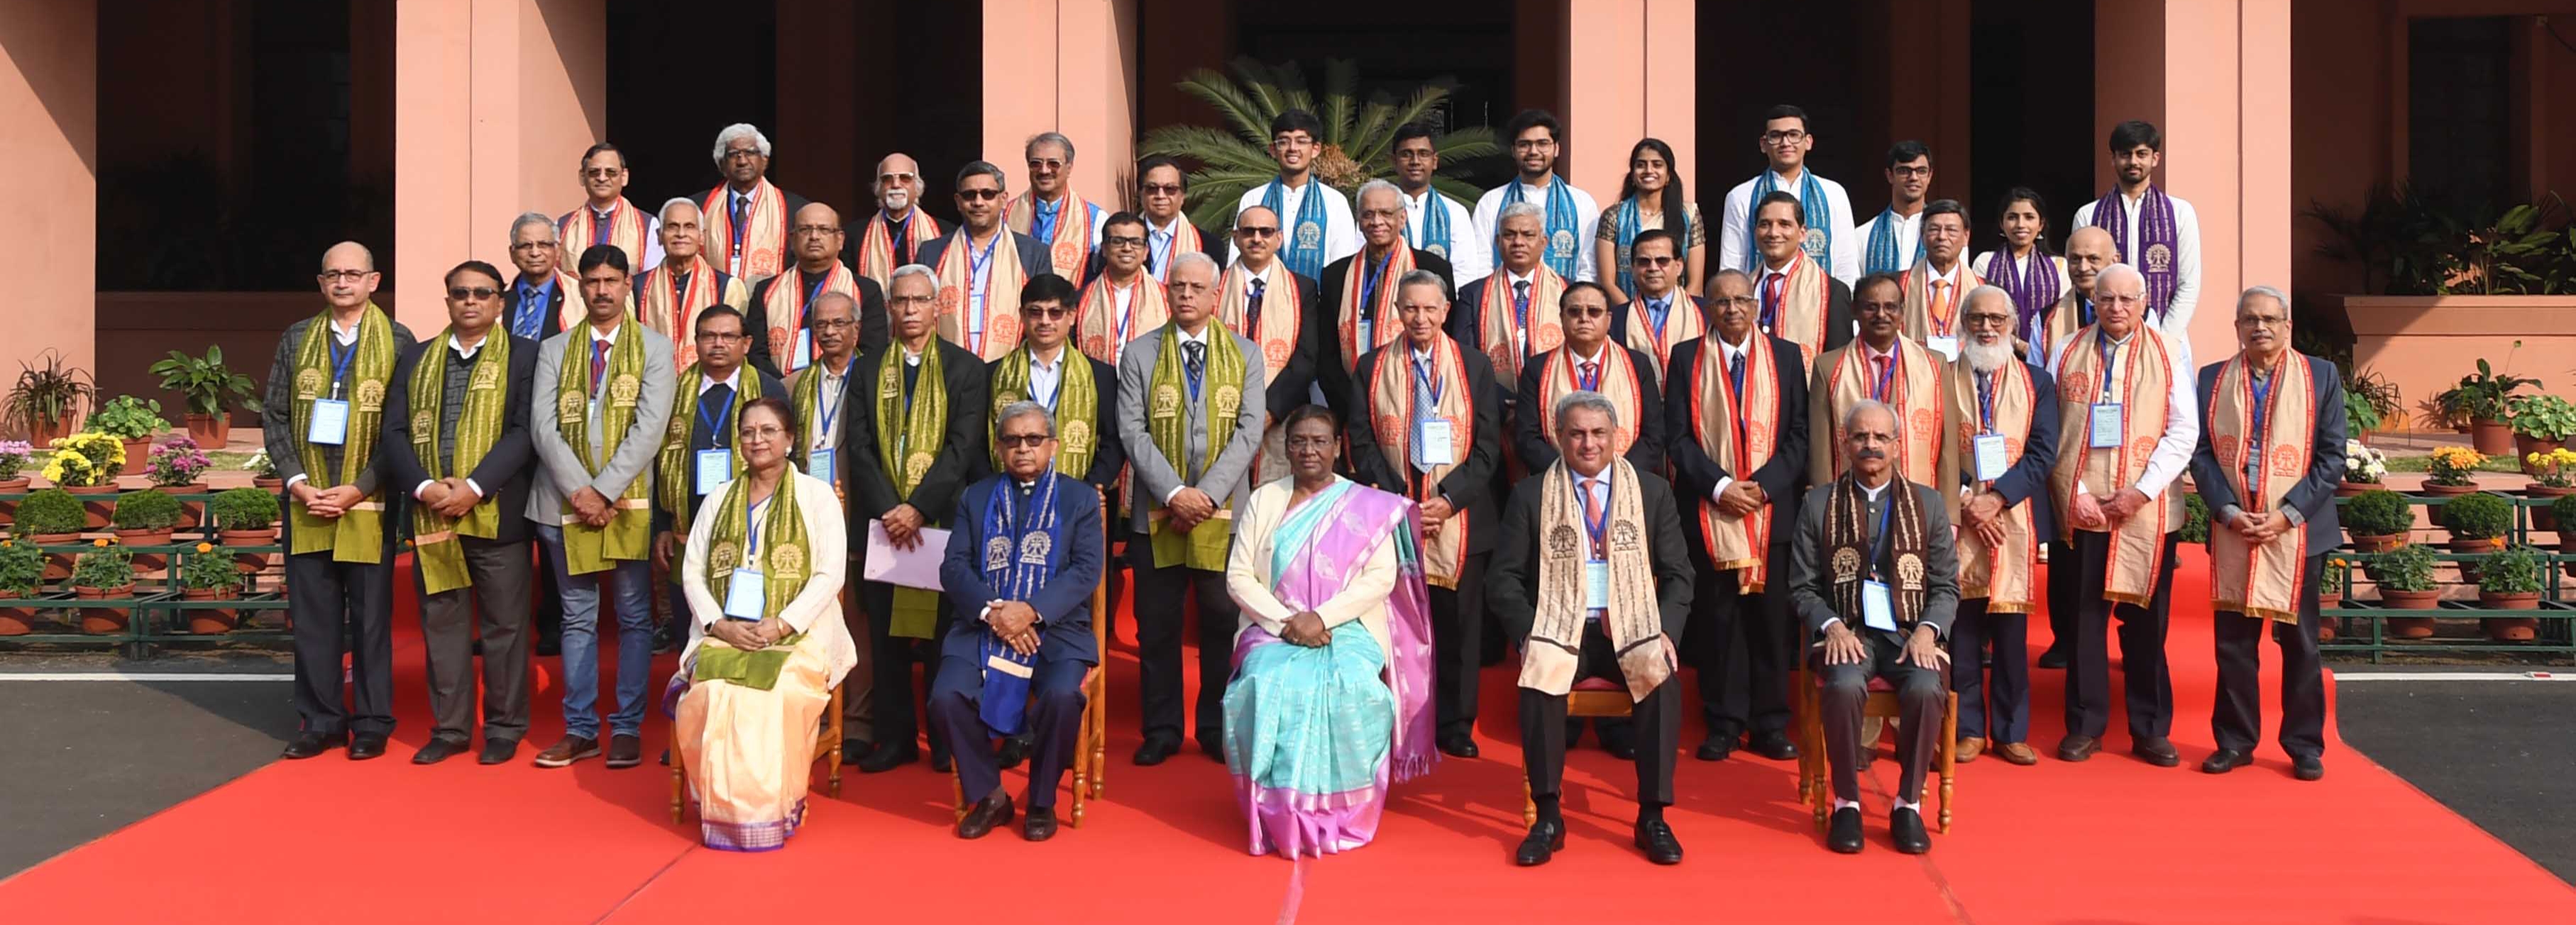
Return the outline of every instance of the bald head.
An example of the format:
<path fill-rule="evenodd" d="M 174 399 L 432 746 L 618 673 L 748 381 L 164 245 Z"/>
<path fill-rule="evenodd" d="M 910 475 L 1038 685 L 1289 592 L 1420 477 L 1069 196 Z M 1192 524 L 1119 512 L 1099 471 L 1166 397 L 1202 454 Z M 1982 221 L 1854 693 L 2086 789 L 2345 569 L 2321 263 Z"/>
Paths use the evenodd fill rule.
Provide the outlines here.
<path fill-rule="evenodd" d="M 923 189 L 917 162 L 908 155 L 899 152 L 888 155 L 877 163 L 874 191 L 882 209 L 892 215 L 901 216 L 920 200 Z"/>
<path fill-rule="evenodd" d="M 838 260 L 842 247 L 843 235 L 837 211 L 825 204 L 814 201 L 797 210 L 790 228 L 789 237 L 801 271 L 807 273 L 827 273 Z"/>
<path fill-rule="evenodd" d="M 2070 279 L 2077 289 L 2090 297 L 2094 291 L 2097 277 L 2101 270 L 2120 261 L 2120 256 L 2108 232 L 2100 227 L 2084 226 L 2076 229 L 2068 238 L 2065 258 Z"/>
<path fill-rule="evenodd" d="M 370 249 L 354 241 L 343 241 L 327 249 L 323 257 L 317 278 L 320 291 L 335 310 L 352 311 L 367 303 L 380 282 Z"/>

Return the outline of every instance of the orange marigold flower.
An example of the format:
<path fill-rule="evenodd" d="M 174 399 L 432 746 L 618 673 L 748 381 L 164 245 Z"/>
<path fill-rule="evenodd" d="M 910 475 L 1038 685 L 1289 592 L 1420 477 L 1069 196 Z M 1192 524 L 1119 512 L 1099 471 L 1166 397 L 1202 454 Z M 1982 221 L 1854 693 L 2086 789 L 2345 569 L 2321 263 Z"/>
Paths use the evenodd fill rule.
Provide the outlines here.
<path fill-rule="evenodd" d="M 212 543 L 203 542 L 196 544 L 195 551 L 199 553 L 210 553 L 213 547 Z"/>
<path fill-rule="evenodd" d="M 93 541 L 94 547 L 104 548 L 110 545 L 111 541 L 109 538 L 98 538 Z"/>

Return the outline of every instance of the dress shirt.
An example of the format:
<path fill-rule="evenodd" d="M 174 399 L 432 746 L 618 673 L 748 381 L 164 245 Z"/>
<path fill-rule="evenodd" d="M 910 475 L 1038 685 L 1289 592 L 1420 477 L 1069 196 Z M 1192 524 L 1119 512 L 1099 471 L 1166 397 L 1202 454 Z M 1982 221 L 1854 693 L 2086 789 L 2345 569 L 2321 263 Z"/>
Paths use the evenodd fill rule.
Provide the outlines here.
<path fill-rule="evenodd" d="M 2142 474 L 2131 486 L 2152 500 L 2157 498 L 2187 466 L 2200 434 L 2195 375 L 2186 352 L 2168 341 L 2168 412 L 2165 426 Z M 2128 340 L 2115 340 L 2114 367 L 2104 371 L 2106 382 L 2133 356 L 2134 332 Z M 2061 377 L 2073 336 L 2055 347 L 2048 369 L 2053 377 Z M 2090 494 L 2083 478 L 2075 479 L 2077 494 Z M 2058 465 L 2082 465 L 2082 458 L 2059 460 Z M 2070 414 L 2089 414 L 2089 407 L 2073 410 Z M 2074 426 L 2084 418 L 2072 417 L 2066 426 Z M 2125 402 L 2125 397 L 2114 395 L 2112 400 Z M 2098 394 L 2084 404 L 2101 399 Z"/>
<path fill-rule="evenodd" d="M 1171 264 L 1177 257 L 1177 232 L 1187 225 L 1186 216 L 1177 212 L 1170 221 L 1157 228 L 1150 218 L 1146 218 L 1148 266 L 1145 270 L 1158 282 L 1168 282 L 1168 273 Z M 1120 307 L 1123 312 L 1127 299 L 1122 291 L 1120 297 Z"/>
<path fill-rule="evenodd" d="M 487 332 L 484 339 L 469 347 L 458 341 L 452 333 L 449 338 L 450 348 L 460 362 L 471 360 L 479 353 L 481 348 L 493 336 L 508 336 L 496 330 Z M 465 484 L 474 492 L 478 499 L 487 496 L 479 484 L 469 477 L 464 479 Z M 434 479 L 421 481 L 412 493 L 415 500 L 422 500 L 421 496 L 428 486 L 435 483 Z M 420 358 L 419 362 L 427 362 L 431 359 L 426 354 Z M 334 335 L 339 333 L 335 326 Z"/>
<path fill-rule="evenodd" d="M 1567 282 L 1598 280 L 1593 243 L 1597 235 L 1601 210 L 1594 198 L 1559 175 L 1554 178 L 1564 185 L 1572 200 L 1575 223 L 1575 274 Z M 1474 211 L 1475 230 L 1481 245 L 1491 242 L 1498 233 L 1499 214 L 1512 190 L 1517 188 L 1521 201 L 1533 203 L 1545 211 L 1550 193 L 1545 187 L 1531 185 L 1516 178 L 1510 183 L 1486 192 L 1479 200 Z M 1466 280 L 1462 276 L 1457 282 L 1462 286 Z M 1458 233 L 1453 226 L 1453 240 Z"/>
<path fill-rule="evenodd" d="M 665 257 L 658 238 L 659 221 L 657 216 L 646 213 L 643 217 L 643 249 L 636 257 L 641 263 L 631 269 L 634 276 L 638 276 L 659 266 Z M 605 228 L 612 227 L 617 212 L 615 208 L 605 211 L 592 207 L 586 202 L 582 208 L 589 209 L 595 226 Z M 575 248 L 575 254 L 591 245 L 588 241 L 578 242 L 565 241 L 563 246 Z"/>
<path fill-rule="evenodd" d="M 2175 260 L 2176 286 L 2172 302 L 2157 327 L 2185 353 L 2189 351 L 2188 325 L 2195 309 L 2202 282 L 2201 243 L 2195 210 L 2185 199 L 2167 194 L 2173 208 L 2176 231 Z M 2131 250 L 2140 250 L 2140 200 L 2122 194 L 2122 205 L 2127 226 L 2124 230 Z M 2093 217 L 2099 205 L 2099 200 L 2080 206 L 2074 218 L 2073 227 L 2079 228 L 2094 225 Z M 2143 271 L 2143 257 L 2139 254 L 2122 253 L 2119 261 Z"/>
<path fill-rule="evenodd" d="M 1464 206 L 1427 186 L 1418 194 L 1399 194 L 1407 215 L 1403 238 L 1415 249 L 1423 248 L 1429 219 L 1427 210 L 1435 201 L 1447 214 L 1450 240 L 1445 258 L 1451 263 L 1453 286 L 1461 287 L 1490 275 L 1494 267 L 1489 247 L 1490 236 L 1478 233 L 1473 213 Z"/>
<path fill-rule="evenodd" d="M 1223 326 L 1211 320 L 1209 324 L 1203 327 L 1199 332 L 1191 333 L 1176 324 L 1171 327 L 1172 333 L 1178 337 L 1183 356 L 1186 360 L 1186 347 L 1191 344 L 1201 344 L 1203 357 L 1210 332 Z M 1167 507 L 1175 495 L 1184 488 L 1193 487 L 1185 483 L 1177 486 L 1165 494 L 1163 502 Z M 1186 467 L 1180 471 L 1186 476 Z"/>
<path fill-rule="evenodd" d="M 1590 477 L 1575 474 L 1569 469 L 1569 474 L 1576 480 L 1578 489 L 1588 494 L 1606 519 L 1610 516 L 1610 477 L 1608 468 Z M 1583 539 L 1587 562 L 1606 561 L 1596 556 L 1591 544 L 1587 526 L 1587 532 Z M 1586 611 L 1586 622 L 1597 622 L 1605 616 L 1605 608 L 1593 608 Z M 1579 515 L 1588 517 L 1590 513 L 1578 511 Z"/>
<path fill-rule="evenodd" d="M 1831 228 L 1831 245 L 1824 263 L 1831 275 L 1850 286 L 1859 276 L 1865 240 L 1858 234 L 1848 195 L 1839 183 L 1817 176 L 1820 189 L 1830 206 L 1830 215 L 1823 217 L 1827 224 L 1815 225 L 1820 216 L 1808 215 L 1811 227 Z M 1745 181 L 1732 189 L 1726 196 L 1718 267 L 1712 269 L 1735 268 L 1751 271 L 1760 261 L 1759 254 L 1747 251 L 1752 208 L 1751 193 L 1758 179 Z M 1772 173 L 1772 188 L 1796 195 L 1803 185 L 1803 178 L 1791 180 Z"/>
<path fill-rule="evenodd" d="M 846 396 L 846 374 L 856 363 L 857 355 L 855 349 L 850 360 L 837 369 L 830 364 L 820 360 L 808 367 L 809 373 L 822 376 L 817 385 L 818 392 L 815 410 L 807 431 L 812 449 L 830 449 L 838 445 L 838 426 L 846 410 L 846 397 L 838 398 L 833 396 Z"/>
<path fill-rule="evenodd" d="M 1029 399 L 1040 401 L 1052 415 L 1056 409 L 1066 357 L 1070 345 L 1058 345 L 1053 361 L 1041 359 L 1033 347 L 1030 352 L 1029 371 Z"/>
<path fill-rule="evenodd" d="M 2278 510 L 2292 527 L 2304 527 L 2306 522 L 2305 514 L 2294 505 L 2284 504 Z M 2239 504 L 2229 504 L 2222 507 L 2214 519 L 2221 525 L 2232 524 L 2237 517 L 2245 512 Z M 2249 373 L 2255 382 L 2268 384 L 2278 370 L 2277 366 L 2271 369 L 2256 368 L 2249 361 Z M 2249 471 L 2262 462 L 2262 454 L 2249 454 L 2245 465 Z M 2293 351 L 2283 353 L 2281 361 L 2305 361 Z M 2249 477 L 2248 484 L 2253 484 Z"/>
<path fill-rule="evenodd" d="M 1773 370 L 1757 370 L 1749 365 L 1749 347 L 1752 337 L 1761 335 L 1750 331 L 1742 344 L 1727 343 L 1713 330 L 1704 341 L 1708 343 L 1716 343 L 1721 353 L 1721 374 L 1741 357 L 1748 364 L 1744 374 L 1749 381 L 1755 375 L 1777 375 Z M 1718 501 L 1726 490 L 1738 477 L 1733 474 L 1719 477 L 1709 496 L 1712 502 Z M 1739 408 L 1734 411 L 1739 415 L 1743 412 Z M 1725 461 L 1718 461 L 1722 467 Z"/>

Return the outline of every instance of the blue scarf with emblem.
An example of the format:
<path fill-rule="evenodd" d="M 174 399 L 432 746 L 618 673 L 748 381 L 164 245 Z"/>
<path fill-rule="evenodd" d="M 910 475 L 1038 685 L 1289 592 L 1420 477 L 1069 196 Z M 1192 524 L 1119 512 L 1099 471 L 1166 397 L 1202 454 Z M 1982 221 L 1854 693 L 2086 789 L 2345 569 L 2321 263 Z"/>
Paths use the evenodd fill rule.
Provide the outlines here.
<path fill-rule="evenodd" d="M 1052 465 L 1040 476 L 1025 510 L 1018 503 L 1018 485 L 1006 474 L 999 478 L 985 505 L 981 572 L 995 600 L 1027 602 L 1062 569 L 1063 554 L 1056 502 L 1057 477 Z M 982 637 L 979 658 L 983 679 L 979 718 L 998 735 L 1011 736 L 1024 732 L 1027 700 L 1037 654 L 1020 654 L 988 627 Z"/>
<path fill-rule="evenodd" d="M 1820 183 L 1811 170 L 1802 170 L 1798 195 L 1808 231 L 1801 244 L 1807 255 L 1829 269 L 1831 265 L 1832 227 L 1831 205 Z M 1766 169 L 1758 178 L 1747 200 L 1749 208 L 1757 212 L 1762 199 L 1775 190 L 1774 173 Z M 1758 271 L 1760 250 L 1752 228 L 1753 222 L 1747 220 L 1745 252 L 1749 264 L 1740 268 L 1750 273 Z"/>
<path fill-rule="evenodd" d="M 1413 247 L 1430 252 L 1446 260 L 1451 258 L 1452 239 L 1446 200 L 1437 190 L 1426 187 L 1424 194 L 1424 220 L 1422 229 L 1407 229 Z"/>
<path fill-rule="evenodd" d="M 1898 219 L 1890 206 L 1884 209 L 1873 225 L 1865 246 L 1863 274 L 1902 273 L 1924 258 L 1925 248 L 1919 233 L 1912 257 L 1900 262 L 1894 229 Z"/>
<path fill-rule="evenodd" d="M 1288 237 L 1281 245 L 1279 256 L 1295 274 L 1312 279 L 1318 279 L 1325 262 L 1328 217 L 1321 192 L 1320 181 L 1310 173 L 1300 204 L 1299 215 L 1293 226 L 1282 228 Z M 1261 205 L 1286 222 L 1283 207 L 1284 183 L 1275 175 L 1266 188 Z"/>
<path fill-rule="evenodd" d="M 1543 260 L 1552 270 L 1569 282 L 1576 280 L 1577 254 L 1580 243 L 1577 239 L 1578 222 L 1570 185 L 1560 176 L 1551 173 L 1547 193 L 1544 234 L 1546 238 Z M 1506 184 L 1502 207 L 1523 201 L 1521 181 L 1516 178 Z M 1489 242 L 1490 253 L 1498 255 L 1502 252 L 1499 245 L 1500 223 L 1498 208 L 1494 240 Z"/>

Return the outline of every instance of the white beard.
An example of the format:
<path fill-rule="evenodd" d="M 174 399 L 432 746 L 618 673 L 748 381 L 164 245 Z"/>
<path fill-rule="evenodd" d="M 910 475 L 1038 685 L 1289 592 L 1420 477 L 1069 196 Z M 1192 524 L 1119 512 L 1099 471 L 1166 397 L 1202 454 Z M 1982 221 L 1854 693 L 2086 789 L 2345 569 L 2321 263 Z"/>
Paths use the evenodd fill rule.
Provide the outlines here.
<path fill-rule="evenodd" d="M 1963 351 L 1973 369 L 1983 373 L 1991 373 L 2014 359 L 2009 342 L 1988 344 L 1972 340 L 1962 345 Z"/>

